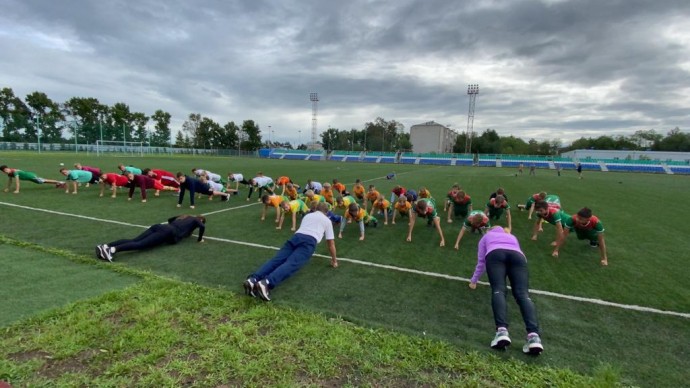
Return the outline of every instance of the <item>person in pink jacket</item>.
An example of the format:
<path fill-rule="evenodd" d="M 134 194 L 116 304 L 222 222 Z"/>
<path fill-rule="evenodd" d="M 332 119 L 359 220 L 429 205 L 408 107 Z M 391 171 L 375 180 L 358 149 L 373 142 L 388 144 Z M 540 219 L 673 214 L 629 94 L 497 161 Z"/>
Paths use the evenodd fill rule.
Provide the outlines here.
<path fill-rule="evenodd" d="M 511 342 L 508 332 L 508 322 L 506 298 L 507 289 L 506 278 L 510 280 L 512 293 L 520 309 L 527 330 L 527 340 L 523 348 L 524 353 L 532 355 L 538 355 L 544 350 L 539 334 L 539 327 L 537 319 L 536 309 L 529 296 L 529 289 L 527 260 L 519 245 L 517 238 L 510 233 L 510 229 L 499 226 L 495 226 L 482 237 L 478 244 L 478 258 L 476 268 L 468 286 L 474 290 L 480 277 L 486 270 L 492 292 L 492 307 L 496 329 L 496 334 L 490 346 L 495 349 L 505 349 Z"/>

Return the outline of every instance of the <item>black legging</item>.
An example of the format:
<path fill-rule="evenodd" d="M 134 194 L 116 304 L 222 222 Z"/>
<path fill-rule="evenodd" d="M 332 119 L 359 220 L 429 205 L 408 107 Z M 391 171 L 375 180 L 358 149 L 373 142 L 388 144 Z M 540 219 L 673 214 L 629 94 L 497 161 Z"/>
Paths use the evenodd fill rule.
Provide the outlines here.
<path fill-rule="evenodd" d="M 138 236 L 133 239 L 123 239 L 107 244 L 111 247 L 115 247 L 117 252 L 148 249 L 167 243 L 175 243 L 173 228 L 167 224 L 157 224 L 152 226 Z"/>

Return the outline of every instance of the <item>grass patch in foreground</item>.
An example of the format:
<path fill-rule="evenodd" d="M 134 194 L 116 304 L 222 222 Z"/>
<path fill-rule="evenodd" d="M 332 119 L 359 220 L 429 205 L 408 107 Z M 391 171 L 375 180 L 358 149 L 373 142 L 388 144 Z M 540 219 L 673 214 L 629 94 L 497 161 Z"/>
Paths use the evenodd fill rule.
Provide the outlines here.
<path fill-rule="evenodd" d="M 234 386 L 280 385 L 285 386 L 333 386 L 356 385 L 395 386 L 433 385 L 464 386 L 601 386 L 610 384 L 611 373 L 604 373 L 594 378 L 578 375 L 568 370 L 539 367 L 511 359 L 501 360 L 498 356 L 459 352 L 447 343 L 379 330 L 361 328 L 341 320 L 264 303 L 223 291 L 170 280 L 147 277 L 139 283 L 125 290 L 110 293 L 87 301 L 83 301 L 5 329 L 0 337 L 0 378 L 18 386 L 67 385 L 103 386 L 215 386 L 223 384 Z"/>
<path fill-rule="evenodd" d="M 81 299 L 90 298 L 112 290 L 121 289 L 131 285 L 140 279 L 136 277 L 118 273 L 92 265 L 81 265 L 44 251 L 13 246 L 0 239 L 0 264 L 3 276 L 0 289 L 0 327 L 5 326 L 12 322 L 31 316 L 41 311 L 61 306 Z"/>

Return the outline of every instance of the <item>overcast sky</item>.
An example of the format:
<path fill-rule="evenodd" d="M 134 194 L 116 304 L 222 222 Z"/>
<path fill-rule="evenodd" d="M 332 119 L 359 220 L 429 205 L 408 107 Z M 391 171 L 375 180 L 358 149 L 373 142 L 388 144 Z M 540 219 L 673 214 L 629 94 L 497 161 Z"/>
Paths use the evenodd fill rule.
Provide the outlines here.
<path fill-rule="evenodd" d="M 309 92 L 318 92 L 318 130 L 361 128 L 378 117 L 403 123 L 406 127 L 432 120 L 465 132 L 468 112 L 467 84 L 479 84 L 474 124 L 477 133 L 492 127 L 502 136 L 570 141 L 583 136 L 631 134 L 638 130 L 654 129 L 664 134 L 677 126 L 686 132 L 690 126 L 690 3 L 686 0 L 592 0 L 572 1 L 550 0 L 451 0 L 339 1 L 317 0 L 226 0 L 110 0 L 104 1 L 0 0 L 0 87 L 11 87 L 21 99 L 33 91 L 41 91 L 59 103 L 75 96 L 93 97 L 108 105 L 125 101 L 131 110 L 151 114 L 159 108 L 173 115 L 173 131 L 177 131 L 190 113 L 200 113 L 222 124 L 254 119 L 267 139 L 270 125 L 276 141 L 306 142 L 311 133 L 312 111 Z"/>

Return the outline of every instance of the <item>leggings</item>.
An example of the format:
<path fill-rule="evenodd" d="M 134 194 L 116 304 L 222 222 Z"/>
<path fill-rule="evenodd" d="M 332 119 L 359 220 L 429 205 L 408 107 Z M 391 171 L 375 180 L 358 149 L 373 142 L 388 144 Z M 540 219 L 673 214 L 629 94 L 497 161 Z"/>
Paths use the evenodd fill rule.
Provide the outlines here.
<path fill-rule="evenodd" d="M 498 249 L 490 252 L 486 257 L 486 269 L 492 291 L 492 306 L 496 327 L 503 327 L 508 328 L 506 295 L 507 291 L 506 278 L 510 280 L 512 293 L 518 305 L 526 327 L 527 333 L 539 333 L 539 329 L 535 306 L 529 297 L 528 290 L 529 287 L 527 261 L 524 255 L 518 251 L 503 249 Z"/>
<path fill-rule="evenodd" d="M 174 243 L 174 234 L 171 226 L 162 224 L 157 224 L 152 226 L 138 236 L 133 239 L 123 239 L 107 244 L 111 247 L 115 247 L 117 252 L 148 249 L 167 243 Z"/>

